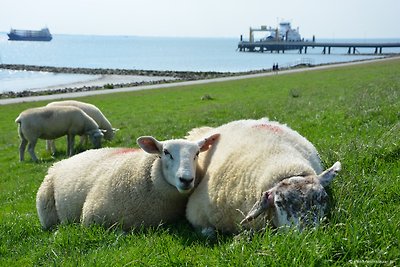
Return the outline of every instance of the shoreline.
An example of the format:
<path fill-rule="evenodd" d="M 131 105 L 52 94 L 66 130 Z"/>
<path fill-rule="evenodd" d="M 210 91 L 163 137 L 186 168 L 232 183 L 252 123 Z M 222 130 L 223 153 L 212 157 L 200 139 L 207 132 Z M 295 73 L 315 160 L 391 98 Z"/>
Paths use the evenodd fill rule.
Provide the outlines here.
<path fill-rule="evenodd" d="M 112 89 L 109 87 L 114 87 L 114 85 L 137 84 L 140 83 L 155 83 L 162 82 L 160 83 L 169 82 L 177 79 L 173 77 L 161 76 L 150 76 L 128 75 L 102 74 L 92 74 L 96 78 L 89 80 L 85 81 L 81 81 L 65 84 L 56 85 L 44 87 L 39 89 L 28 90 L 33 92 L 40 93 L 44 91 L 52 91 L 61 90 L 66 88 L 77 89 L 85 87 L 89 88 L 92 87 L 105 87 L 105 89 Z"/>
<path fill-rule="evenodd" d="M 103 81 L 112 81 L 117 76 L 127 77 L 131 76 L 144 78 L 147 77 L 149 81 L 129 83 L 113 84 L 87 86 L 88 82 L 80 82 L 76 83 L 79 87 L 70 88 L 71 84 L 67 85 L 64 89 L 51 90 L 25 91 L 18 93 L 14 93 L 0 94 L 0 105 L 17 103 L 80 97 L 94 95 L 154 89 L 219 82 L 277 75 L 334 68 L 392 60 L 396 60 L 400 59 L 400 55 L 393 55 L 380 58 L 338 63 L 332 63 L 317 65 L 299 65 L 292 68 L 279 70 L 279 72 L 264 69 L 260 70 L 245 72 L 209 72 L 163 71 L 139 70 L 103 69 L 48 67 L 27 65 L 7 64 L 0 64 L 0 69 L 26 70 L 35 71 L 45 71 L 59 73 L 67 73 L 101 75 Z M 160 79 L 151 80 L 152 77 Z"/>
<path fill-rule="evenodd" d="M 57 74 L 80 74 L 98 76 L 101 78 L 88 81 L 76 82 L 52 86 L 48 86 L 41 88 L 36 88 L 32 90 L 25 90 L 16 92 L 12 91 L 4 92 L 0 93 L 0 100 L 4 99 L 21 98 L 44 95 L 63 94 L 67 93 L 106 90 L 120 88 L 133 87 L 146 85 L 165 84 L 173 82 L 186 81 L 190 81 L 234 76 L 240 74 L 245 74 L 245 72 L 241 73 L 227 72 L 204 72 L 182 71 L 168 71 L 116 69 L 86 68 L 55 67 L 47 66 L 41 66 L 18 64 L 0 64 L 0 69 L 23 71 L 45 72 Z M 268 70 L 259 70 L 263 72 Z"/>

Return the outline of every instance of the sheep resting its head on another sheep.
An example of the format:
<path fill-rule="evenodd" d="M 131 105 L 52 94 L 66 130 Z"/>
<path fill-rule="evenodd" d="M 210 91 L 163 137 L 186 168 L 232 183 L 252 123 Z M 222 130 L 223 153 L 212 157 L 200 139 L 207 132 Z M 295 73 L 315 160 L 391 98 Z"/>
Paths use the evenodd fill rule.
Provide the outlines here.
<path fill-rule="evenodd" d="M 329 185 L 333 179 L 341 169 L 341 163 L 337 161 L 334 165 L 319 175 L 303 176 L 296 176 L 285 179 L 281 181 L 272 188 L 262 193 L 260 199 L 254 205 L 247 215 L 241 222 L 242 225 L 248 223 L 262 214 L 268 214 L 274 227 L 296 226 L 300 230 L 306 227 L 317 226 L 319 222 L 324 216 L 327 208 L 328 200 L 328 196 L 324 188 Z"/>
<path fill-rule="evenodd" d="M 219 134 L 215 134 L 196 142 L 178 139 L 161 142 L 150 136 L 144 136 L 137 139 L 138 144 L 145 152 L 153 154 L 158 154 L 160 158 L 163 174 L 169 184 L 175 186 L 180 193 L 189 193 L 195 186 L 196 167 L 199 153 L 208 150 L 211 145 L 219 138 Z"/>

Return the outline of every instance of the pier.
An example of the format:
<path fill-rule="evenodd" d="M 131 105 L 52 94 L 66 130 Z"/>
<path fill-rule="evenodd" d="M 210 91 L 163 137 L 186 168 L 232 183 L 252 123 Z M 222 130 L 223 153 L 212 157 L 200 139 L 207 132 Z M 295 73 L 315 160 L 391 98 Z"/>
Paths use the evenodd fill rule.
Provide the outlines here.
<path fill-rule="evenodd" d="M 331 48 L 347 48 L 347 54 L 354 54 L 359 53 L 357 49 L 360 48 L 371 48 L 371 54 L 383 54 L 383 48 L 400 48 L 400 42 L 392 43 L 370 43 L 348 42 L 324 42 L 302 41 L 290 41 L 270 40 L 265 41 L 240 41 L 238 45 L 238 50 L 244 52 L 269 52 L 284 53 L 288 50 L 298 50 L 300 54 L 307 54 L 309 48 L 313 48 L 318 47 L 322 48 L 322 54 L 331 54 Z"/>

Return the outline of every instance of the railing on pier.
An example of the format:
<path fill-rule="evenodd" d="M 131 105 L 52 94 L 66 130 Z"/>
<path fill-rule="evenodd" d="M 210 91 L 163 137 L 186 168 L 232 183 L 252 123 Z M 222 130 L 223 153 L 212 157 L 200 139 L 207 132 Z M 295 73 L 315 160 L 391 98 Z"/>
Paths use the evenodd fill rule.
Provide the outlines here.
<path fill-rule="evenodd" d="M 238 50 L 246 52 L 271 52 L 283 53 L 289 50 L 298 50 L 300 54 L 307 54 L 308 48 L 312 48 L 319 47 L 323 48 L 322 54 L 331 54 L 331 48 L 348 48 L 347 54 L 355 54 L 358 52 L 357 48 L 373 48 L 375 49 L 373 54 L 383 54 L 383 48 L 400 48 L 400 43 L 359 43 L 345 42 L 341 43 L 331 42 L 322 42 L 292 41 L 260 41 L 256 42 L 240 41 L 238 45 Z"/>

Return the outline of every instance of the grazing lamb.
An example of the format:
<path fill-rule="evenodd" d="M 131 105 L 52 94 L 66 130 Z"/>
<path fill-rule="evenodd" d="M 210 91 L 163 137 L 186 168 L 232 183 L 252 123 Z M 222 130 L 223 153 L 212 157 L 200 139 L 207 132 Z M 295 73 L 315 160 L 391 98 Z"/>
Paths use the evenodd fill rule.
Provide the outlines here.
<path fill-rule="evenodd" d="M 341 167 L 339 161 L 327 170 L 323 171 L 318 153 L 314 146 L 295 131 L 284 125 L 265 119 L 258 120 L 244 120 L 231 122 L 216 128 L 205 127 L 192 130 L 187 137 L 189 140 L 217 132 L 221 134 L 217 143 L 206 153 L 202 154 L 199 160 L 199 166 L 203 171 L 203 179 L 188 200 L 186 215 L 192 225 L 202 230 L 203 234 L 213 236 L 215 229 L 223 232 L 238 233 L 243 227 L 258 230 L 264 228 L 268 220 L 275 227 L 293 225 L 301 229 L 307 225 L 317 225 L 326 212 L 328 197 L 324 189 L 337 174 Z"/>
<path fill-rule="evenodd" d="M 74 139 L 75 135 L 87 134 L 90 138 L 95 148 L 101 147 L 101 139 L 103 135 L 95 121 L 79 108 L 73 107 L 41 107 L 24 110 L 15 121 L 18 125 L 18 130 L 21 141 L 19 150 L 20 154 L 20 161 L 24 161 L 24 154 L 27 143 L 29 152 L 33 161 L 38 161 L 34 151 L 38 139 L 46 139 L 46 140 L 58 138 L 67 134 L 67 155 L 72 156 L 74 152 Z"/>
<path fill-rule="evenodd" d="M 208 150 L 218 137 L 218 133 L 194 142 L 183 140 L 171 140 L 160 142 L 152 137 L 139 137 L 137 142 L 144 152 L 139 149 L 121 148 L 106 148 L 95 150 L 90 150 L 61 161 L 52 166 L 39 189 L 37 194 L 36 205 L 40 221 L 44 229 L 51 228 L 60 222 L 80 222 L 84 225 L 98 223 L 108 227 L 120 224 L 124 230 L 141 226 L 156 226 L 163 222 L 169 223 L 184 217 L 187 200 L 189 194 L 199 181 L 195 181 L 198 153 Z"/>
<path fill-rule="evenodd" d="M 57 101 L 49 103 L 47 106 L 73 106 L 81 109 L 88 115 L 95 120 L 99 127 L 102 131 L 104 135 L 104 139 L 108 140 L 112 140 L 115 134 L 119 129 L 113 128 L 110 122 L 104 115 L 99 108 L 92 104 L 87 103 L 73 100 L 66 100 L 64 101 Z M 47 140 L 47 149 L 51 149 L 52 153 L 55 153 L 55 145 L 54 140 Z M 86 135 L 81 135 L 81 144 L 84 142 Z"/>

